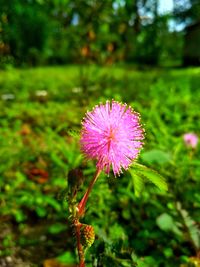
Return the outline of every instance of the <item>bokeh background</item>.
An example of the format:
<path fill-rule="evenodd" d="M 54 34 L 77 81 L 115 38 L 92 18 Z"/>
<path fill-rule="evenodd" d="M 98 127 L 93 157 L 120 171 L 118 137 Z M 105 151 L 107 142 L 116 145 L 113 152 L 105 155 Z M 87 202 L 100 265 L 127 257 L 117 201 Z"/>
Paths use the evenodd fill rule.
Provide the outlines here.
<path fill-rule="evenodd" d="M 146 141 L 138 162 L 152 168 L 165 178 L 169 188 L 168 192 L 163 192 L 146 180 L 137 185 L 130 172 L 124 172 L 119 178 L 103 175 L 99 178 L 89 199 L 87 213 L 84 222 L 94 225 L 96 236 L 95 244 L 87 253 L 87 267 L 127 266 L 152 267 L 200 267 L 200 153 L 199 144 L 192 147 L 184 142 L 183 134 L 192 133 L 198 136 L 200 132 L 200 44 L 200 0 L 20 0 L 0 0 L 0 267 L 65 267 L 74 266 L 77 260 L 74 237 L 70 226 L 67 197 L 67 175 L 72 168 L 80 168 L 84 173 L 85 181 L 79 193 L 80 200 L 95 170 L 95 162 L 86 162 L 80 153 L 79 140 L 81 120 L 85 113 L 95 105 L 108 99 L 113 99 L 127 103 L 140 113 L 142 122 L 146 131 Z"/>

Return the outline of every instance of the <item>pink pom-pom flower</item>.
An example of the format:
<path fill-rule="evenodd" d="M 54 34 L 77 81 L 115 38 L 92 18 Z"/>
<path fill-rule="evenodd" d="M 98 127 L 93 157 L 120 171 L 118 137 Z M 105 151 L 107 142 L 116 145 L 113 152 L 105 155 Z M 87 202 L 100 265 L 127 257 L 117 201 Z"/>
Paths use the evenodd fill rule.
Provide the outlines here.
<path fill-rule="evenodd" d="M 127 169 L 138 155 L 143 145 L 144 131 L 140 123 L 140 118 L 139 114 L 133 111 L 133 109 L 125 104 L 120 103 L 113 100 L 112 102 L 108 101 L 104 105 L 102 104 L 95 106 L 91 112 L 87 112 L 82 124 L 81 138 L 80 142 L 83 153 L 89 158 L 97 160 L 97 169 L 101 171 L 104 170 L 108 175 L 112 166 L 114 175 L 118 175 L 122 172 L 122 168 Z"/>
<path fill-rule="evenodd" d="M 192 133 L 185 133 L 183 137 L 185 144 L 187 147 L 196 148 L 198 143 L 198 136 L 196 134 Z"/>

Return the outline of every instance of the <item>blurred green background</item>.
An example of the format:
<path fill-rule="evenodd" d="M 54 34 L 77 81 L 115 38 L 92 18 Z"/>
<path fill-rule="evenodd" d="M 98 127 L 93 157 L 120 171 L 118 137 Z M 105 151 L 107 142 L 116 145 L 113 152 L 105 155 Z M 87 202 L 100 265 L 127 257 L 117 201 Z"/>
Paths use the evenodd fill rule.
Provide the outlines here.
<path fill-rule="evenodd" d="M 185 145 L 183 135 L 189 132 L 199 135 L 200 129 L 200 30 L 200 4 L 198 0 L 109 0 L 105 1 L 85 0 L 0 0 L 0 267 L 65 267 L 73 266 L 77 260 L 75 249 L 75 241 L 68 217 L 67 188 L 67 174 L 73 168 L 81 168 L 85 176 L 85 182 L 79 193 L 81 198 L 95 170 L 95 162 L 86 162 L 80 153 L 79 140 L 79 132 L 84 114 L 96 104 L 111 99 L 126 102 L 139 112 L 146 131 L 146 141 L 138 162 L 152 168 L 165 177 L 169 188 L 168 192 L 162 192 L 149 182 L 141 185 L 139 196 L 131 172 L 125 172 L 118 178 L 101 174 L 89 199 L 87 214 L 84 222 L 94 226 L 96 234 L 95 243 L 87 253 L 87 267 L 127 267 L 131 266 L 148 267 L 200 267 L 200 152 L 199 143 L 195 149 Z"/>

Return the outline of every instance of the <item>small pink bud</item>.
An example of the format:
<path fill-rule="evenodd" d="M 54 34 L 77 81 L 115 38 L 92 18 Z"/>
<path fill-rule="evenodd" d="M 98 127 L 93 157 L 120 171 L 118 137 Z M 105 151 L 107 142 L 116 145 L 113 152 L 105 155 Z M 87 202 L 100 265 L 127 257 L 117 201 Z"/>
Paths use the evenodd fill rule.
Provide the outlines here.
<path fill-rule="evenodd" d="M 198 136 L 196 134 L 192 133 L 188 133 L 184 134 L 183 138 L 186 146 L 192 148 L 196 148 L 198 143 Z"/>

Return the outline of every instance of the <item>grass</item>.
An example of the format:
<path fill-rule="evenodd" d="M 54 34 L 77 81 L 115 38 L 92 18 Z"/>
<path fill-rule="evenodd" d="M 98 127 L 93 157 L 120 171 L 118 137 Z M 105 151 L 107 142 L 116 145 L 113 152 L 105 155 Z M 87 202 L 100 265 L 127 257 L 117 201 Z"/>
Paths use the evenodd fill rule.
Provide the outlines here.
<path fill-rule="evenodd" d="M 29 261 L 35 266 L 40 266 L 45 259 L 59 256 L 66 262 L 74 258 L 73 240 L 69 226 L 66 222 L 67 214 L 67 203 L 60 192 L 64 192 L 67 186 L 66 177 L 69 169 L 81 166 L 87 178 L 86 185 L 94 169 L 94 164 L 85 162 L 80 155 L 78 144 L 78 134 L 85 111 L 102 101 L 110 99 L 126 102 L 141 114 L 146 132 L 145 146 L 138 161 L 156 170 L 166 178 L 170 190 L 166 193 L 162 193 L 151 184 L 146 183 L 139 198 L 134 193 L 134 183 L 129 173 L 124 173 L 119 179 L 107 178 L 102 175 L 95 187 L 90 200 L 87 222 L 94 225 L 98 238 L 90 252 L 87 259 L 89 266 L 96 266 L 93 259 L 99 262 L 99 266 L 107 266 L 111 261 L 113 266 L 128 266 L 137 259 L 139 266 L 189 266 L 186 262 L 196 260 L 199 249 L 200 196 L 199 192 L 200 180 L 199 146 L 194 150 L 184 147 L 183 134 L 187 132 L 199 133 L 200 121 L 199 101 L 200 97 L 200 68 L 137 70 L 129 65 L 108 67 L 83 66 L 50 67 L 31 69 L 12 69 L 0 72 L 0 147 L 0 171 L 1 175 L 0 184 L 1 189 L 0 193 L 1 209 L 0 214 L 1 230 L 0 239 L 3 245 L 0 246 L 0 255 L 3 261 L 9 254 L 14 262 L 20 259 L 24 262 Z M 39 246 L 42 253 L 35 260 L 32 256 Z"/>

